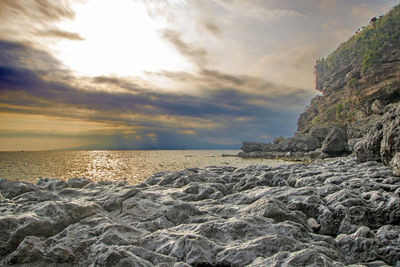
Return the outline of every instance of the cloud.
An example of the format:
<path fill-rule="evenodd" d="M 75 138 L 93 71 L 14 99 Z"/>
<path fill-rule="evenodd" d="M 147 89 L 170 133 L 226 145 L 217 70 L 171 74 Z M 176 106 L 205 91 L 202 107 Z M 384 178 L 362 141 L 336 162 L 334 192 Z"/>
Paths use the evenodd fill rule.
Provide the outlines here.
<path fill-rule="evenodd" d="M 60 39 L 60 38 L 65 39 L 79 41 L 81 41 L 85 39 L 77 33 L 65 31 L 58 29 L 49 29 L 47 30 L 38 31 L 36 34 L 39 36 L 43 36 L 44 37 Z"/>
<path fill-rule="evenodd" d="M 163 34 L 163 38 L 173 45 L 181 55 L 185 56 L 188 59 L 194 63 L 199 66 L 203 66 L 207 64 L 208 60 L 207 59 L 207 53 L 205 49 L 202 49 L 197 47 L 182 40 L 182 38 L 181 34 L 175 31 L 169 30 L 164 30 Z"/>
<path fill-rule="evenodd" d="M 217 3 L 223 7 L 231 12 L 244 15 L 250 17 L 262 20 L 275 19 L 279 19 L 285 17 L 304 17 L 306 16 L 298 11 L 292 9 L 270 8 L 265 5 L 267 3 L 260 1 L 230 0 L 213 0 Z"/>
<path fill-rule="evenodd" d="M 320 8 L 324 10 L 329 9 L 331 9 L 337 6 L 337 0 L 318 0 L 319 4 L 320 4 Z"/>
<path fill-rule="evenodd" d="M 62 31 L 54 27 L 54 23 L 67 19 L 70 20 L 74 18 L 75 14 L 72 8 L 73 3 L 80 0 L 24 0 L 15 1 L 13 0 L 2 0 L 0 3 L 0 19 L 2 22 L 2 27 L 0 27 L 0 39 L 7 40 L 21 41 L 25 42 L 38 43 L 38 37 L 65 38 L 72 40 L 82 40 L 82 37 L 75 33 Z"/>
<path fill-rule="evenodd" d="M 356 6 L 351 9 L 350 14 L 353 16 L 355 16 L 363 18 L 371 18 L 377 15 L 375 10 L 370 9 L 369 5 L 366 3 L 362 3 L 364 4 L 358 5 Z"/>
<path fill-rule="evenodd" d="M 265 77 L 275 83 L 282 84 L 291 87 L 298 87 L 307 89 L 311 91 L 314 89 L 314 78 L 310 70 L 312 70 L 314 66 L 315 60 L 318 56 L 320 52 L 318 47 L 314 45 L 301 46 L 293 47 L 289 49 L 265 55 L 266 56 L 261 57 L 254 67 L 254 71 L 260 76 Z"/>
<path fill-rule="evenodd" d="M 10 19 L 15 20 L 25 19 L 30 21 L 46 23 L 45 22 L 62 20 L 64 18 L 71 19 L 74 17 L 74 13 L 70 5 L 71 1 L 63 0 L 21 0 L 17 1 L 11 0 L 2 0 L 0 3 L 0 18 L 4 19 L 5 21 Z"/>
<path fill-rule="evenodd" d="M 202 28 L 215 37 L 220 38 L 221 36 L 221 29 L 214 23 L 207 21 L 202 21 L 200 24 Z"/>
<path fill-rule="evenodd" d="M 91 123 L 101 123 L 115 129 L 112 133 L 106 134 L 99 132 L 98 135 L 102 142 L 110 148 L 120 148 L 126 144 L 125 148 L 171 148 L 171 140 L 176 140 L 175 147 L 185 146 L 201 148 L 213 146 L 216 136 L 224 136 L 224 143 L 228 138 L 231 148 L 233 143 L 239 145 L 243 139 L 251 139 L 255 136 L 272 135 L 290 135 L 295 128 L 296 116 L 311 96 L 309 91 L 276 85 L 258 78 L 243 75 L 235 76 L 215 70 L 203 68 L 197 73 L 159 73 L 158 75 L 169 75 L 168 79 L 180 79 L 189 87 L 208 88 L 195 94 L 177 92 L 173 93 L 160 90 L 156 87 L 143 87 L 139 84 L 126 79 L 110 76 L 101 76 L 90 79 L 73 77 L 62 79 L 52 77 L 44 79 L 41 72 L 29 68 L 21 60 L 21 54 L 41 54 L 40 60 L 44 62 L 52 62 L 52 57 L 44 52 L 33 52 L 31 47 L 4 42 L 0 42 L 0 49 L 5 52 L 0 58 L 0 112 L 19 114 L 35 114 L 50 117 L 68 118 Z M 126 88 L 126 91 L 104 91 L 97 88 L 104 85 L 111 87 Z M 177 145 L 182 138 L 182 145 Z M 288 121 L 291 126 L 287 126 Z"/>

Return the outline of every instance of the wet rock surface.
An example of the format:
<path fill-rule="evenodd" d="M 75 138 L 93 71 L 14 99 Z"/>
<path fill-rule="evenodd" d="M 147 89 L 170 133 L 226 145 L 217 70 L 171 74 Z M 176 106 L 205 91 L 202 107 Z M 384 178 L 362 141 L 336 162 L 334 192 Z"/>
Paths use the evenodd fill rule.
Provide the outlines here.
<path fill-rule="evenodd" d="M 391 169 L 376 162 L 359 163 L 352 157 L 317 161 L 310 165 L 287 165 L 274 168 L 260 165 L 243 168 L 225 167 L 213 167 L 155 174 L 142 184 L 134 185 L 106 182 L 94 183 L 86 179 L 72 179 L 67 182 L 53 179 L 43 179 L 34 185 L 0 179 L 0 265 L 16 264 L 20 266 L 306 266 L 400 266 L 400 178 L 393 176 Z"/>

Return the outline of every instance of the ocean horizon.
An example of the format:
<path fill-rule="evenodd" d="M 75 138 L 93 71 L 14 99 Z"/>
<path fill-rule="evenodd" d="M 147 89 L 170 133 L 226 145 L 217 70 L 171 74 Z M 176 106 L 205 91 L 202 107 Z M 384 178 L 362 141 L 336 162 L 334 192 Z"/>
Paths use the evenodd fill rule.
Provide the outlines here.
<path fill-rule="evenodd" d="M 126 181 L 131 184 L 140 183 L 155 173 L 162 172 L 183 170 L 189 168 L 199 168 L 211 166 L 225 166 L 244 167 L 252 165 L 261 164 L 272 166 L 276 166 L 288 163 L 281 160 L 257 159 L 243 159 L 232 156 L 238 154 L 240 150 L 217 150 L 210 149 L 206 150 L 96 150 L 58 151 L 54 150 L 48 151 L 22 151 L 0 152 L 0 178 L 5 178 L 11 180 L 35 183 L 41 178 L 56 178 L 65 180 L 77 177 L 88 178 L 94 181 Z"/>

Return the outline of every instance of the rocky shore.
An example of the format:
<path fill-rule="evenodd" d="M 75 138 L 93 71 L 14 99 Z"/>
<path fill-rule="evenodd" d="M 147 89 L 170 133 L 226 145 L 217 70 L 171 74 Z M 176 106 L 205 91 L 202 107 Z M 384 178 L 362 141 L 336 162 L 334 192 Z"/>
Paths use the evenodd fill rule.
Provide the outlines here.
<path fill-rule="evenodd" d="M 316 88 L 321 94 L 312 99 L 310 105 L 299 117 L 297 125 L 297 132 L 290 138 L 277 137 L 269 144 L 262 143 L 244 142 L 239 156 L 245 158 L 282 158 L 298 160 L 345 156 L 352 154 L 359 160 L 363 162 L 374 160 L 379 161 L 392 168 L 394 173 L 400 176 L 400 33 L 400 4 L 383 16 L 372 19 L 370 24 L 343 43 L 327 57 L 317 60 L 315 67 L 315 76 Z"/>
<path fill-rule="evenodd" d="M 243 158 L 277 158 L 293 160 L 312 160 L 320 158 L 325 158 L 341 156 L 346 156 L 352 154 L 361 162 L 372 161 L 381 161 L 386 165 L 391 167 L 396 175 L 400 176 L 400 103 L 393 103 L 381 108 L 378 112 L 358 121 L 344 127 L 341 127 L 335 124 L 320 125 L 316 125 L 307 131 L 299 131 L 295 133 L 293 137 L 287 138 L 280 137 L 276 138 L 270 143 L 264 143 L 244 142 L 241 148 L 243 150 L 238 155 Z"/>
<path fill-rule="evenodd" d="M 213 167 L 155 174 L 145 182 L 137 185 L 107 182 L 94 183 L 87 179 L 76 178 L 66 181 L 51 179 L 41 179 L 36 185 L 0 179 L 0 265 L 35 266 L 304 266 L 400 266 L 400 177 L 394 176 L 390 168 L 374 161 L 360 163 L 351 156 L 317 161 L 310 165 L 298 164 L 273 167 L 258 165 L 244 168 L 224 167 Z"/>

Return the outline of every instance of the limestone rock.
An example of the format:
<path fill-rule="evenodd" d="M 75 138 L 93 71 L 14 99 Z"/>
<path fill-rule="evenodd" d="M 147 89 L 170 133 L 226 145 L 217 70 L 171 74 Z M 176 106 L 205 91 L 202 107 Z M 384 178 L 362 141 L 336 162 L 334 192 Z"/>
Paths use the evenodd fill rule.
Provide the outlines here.
<path fill-rule="evenodd" d="M 343 129 L 336 127 L 332 129 L 326 137 L 322 144 L 322 152 L 327 154 L 331 156 L 340 156 L 349 152 L 349 148 L 348 146 L 346 134 Z"/>
<path fill-rule="evenodd" d="M 381 101 L 378 99 L 377 99 L 372 103 L 371 107 L 371 111 L 376 114 L 382 114 L 384 111 L 384 106 L 383 106 Z"/>
<path fill-rule="evenodd" d="M 135 186 L 124 183 L 101 182 L 96 183 L 83 179 L 64 181 L 53 179 L 43 179 L 34 185 L 0 179 L 0 193 L 3 197 L 0 201 L 0 265 L 35 266 L 276 266 L 284 265 L 291 266 L 358 266 L 395 266 L 400 260 L 399 223 L 400 219 L 400 178 L 393 176 L 390 168 L 374 161 L 359 163 L 353 157 L 322 160 L 309 165 L 297 164 L 274 167 L 259 165 L 242 168 L 222 167 L 195 168 L 177 172 L 166 172 L 156 174 L 143 183 Z"/>
<path fill-rule="evenodd" d="M 392 158 L 390 162 L 390 166 L 392 167 L 393 171 L 394 174 L 398 176 L 400 176 L 400 152 L 397 152 L 393 158 Z"/>

